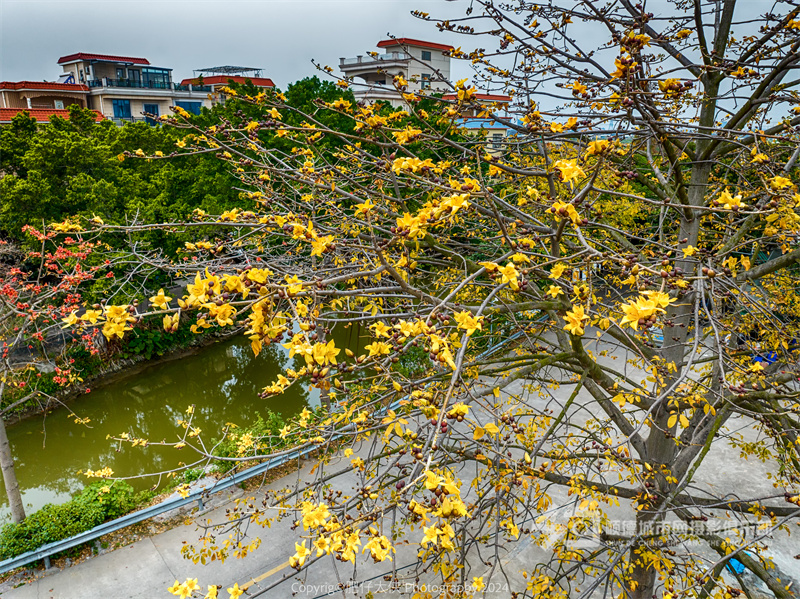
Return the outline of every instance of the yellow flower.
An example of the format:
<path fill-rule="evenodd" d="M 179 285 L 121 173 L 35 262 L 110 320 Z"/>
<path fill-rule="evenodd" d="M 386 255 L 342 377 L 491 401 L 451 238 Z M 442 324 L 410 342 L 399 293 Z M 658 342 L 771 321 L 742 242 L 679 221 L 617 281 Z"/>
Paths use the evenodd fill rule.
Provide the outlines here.
<path fill-rule="evenodd" d="M 170 297 L 165 295 L 162 287 L 155 296 L 150 297 L 149 299 L 152 304 L 159 309 L 167 309 L 169 302 L 173 299 Z"/>
<path fill-rule="evenodd" d="M 72 312 L 68 317 L 62 319 L 66 324 L 67 325 L 61 328 L 68 328 L 77 324 L 80 320 L 76 313 Z"/>
<path fill-rule="evenodd" d="M 557 280 L 561 277 L 564 271 L 568 267 L 564 263 L 560 263 L 555 264 L 551 270 L 549 277 L 551 279 Z"/>
<path fill-rule="evenodd" d="M 559 295 L 564 293 L 563 292 L 562 288 L 556 285 L 551 285 L 546 293 L 552 297 L 555 298 Z"/>
<path fill-rule="evenodd" d="M 692 256 L 698 251 L 696 247 L 689 245 L 687 247 L 682 250 L 684 257 L 690 257 Z"/>
<path fill-rule="evenodd" d="M 387 343 L 376 341 L 373 343 L 365 346 L 365 349 L 369 351 L 369 356 L 371 357 L 376 356 L 380 357 L 381 355 L 390 354 L 391 348 Z"/>
<path fill-rule="evenodd" d="M 585 155 L 589 156 L 602 154 L 604 152 L 609 148 L 610 144 L 609 140 L 594 140 L 588 144 L 587 149 Z"/>
<path fill-rule="evenodd" d="M 95 324 L 102 315 L 102 311 L 98 310 L 92 310 L 90 309 L 85 311 L 85 313 L 81 316 L 81 320 L 90 322 L 91 324 Z"/>
<path fill-rule="evenodd" d="M 375 205 L 371 202 L 369 198 L 362 204 L 356 204 L 355 216 L 359 216 L 359 215 L 368 213 Z"/>
<path fill-rule="evenodd" d="M 518 276 L 519 274 L 513 262 L 509 262 L 506 266 L 498 268 L 498 272 L 502 275 L 501 283 L 508 283 L 511 289 L 515 291 L 519 291 Z"/>
<path fill-rule="evenodd" d="M 566 182 L 575 182 L 585 177 L 585 173 L 580 166 L 577 165 L 577 160 L 560 160 L 555 163 L 554 168 L 558 170 L 560 173 L 562 180 Z"/>
<path fill-rule="evenodd" d="M 177 328 L 179 321 L 180 315 L 178 312 L 173 315 L 167 314 L 163 317 L 163 322 L 162 320 L 163 327 L 166 332 L 174 332 Z"/>
<path fill-rule="evenodd" d="M 176 580 L 173 586 L 168 589 L 171 594 L 178 596 L 182 599 L 186 599 L 192 595 L 193 591 L 200 588 L 196 579 L 186 579 L 184 583 L 180 583 Z"/>
<path fill-rule="evenodd" d="M 227 590 L 229 594 L 229 599 L 238 599 L 244 592 L 244 590 L 239 588 L 238 583 L 235 583 L 233 587 L 229 587 Z"/>
<path fill-rule="evenodd" d="M 379 321 L 370 326 L 374 331 L 375 335 L 379 337 L 390 337 L 389 333 L 392 329 L 384 323 Z"/>
<path fill-rule="evenodd" d="M 458 328 L 466 330 L 468 336 L 472 335 L 477 330 L 482 330 L 482 325 L 483 317 L 475 317 L 468 311 L 462 311 L 462 312 L 454 314 L 454 318 L 458 324 Z"/>
<path fill-rule="evenodd" d="M 573 204 L 559 201 L 551 205 L 550 211 L 555 214 L 557 221 L 564 217 L 568 217 L 576 225 L 580 225 L 582 221 L 581 217 L 577 212 Z"/>
<path fill-rule="evenodd" d="M 330 340 L 327 344 L 323 342 L 317 342 L 313 347 L 311 356 L 316 363 L 320 365 L 325 365 L 329 363 L 333 364 L 337 364 L 336 356 L 340 353 L 341 350 L 335 347 L 335 340 Z"/>
<path fill-rule="evenodd" d="M 640 297 L 634 302 L 622 306 L 622 310 L 625 316 L 620 322 L 621 325 L 628 324 L 636 331 L 639 325 L 642 320 L 646 320 L 658 312 L 664 312 L 661 306 L 666 306 L 675 299 L 669 299 L 667 295 L 661 292 L 651 292 L 651 298 Z"/>
<path fill-rule="evenodd" d="M 792 181 L 787 178 L 780 176 L 776 176 L 769 180 L 771 186 L 775 189 L 782 189 L 786 187 L 792 187 L 793 185 Z"/>
<path fill-rule="evenodd" d="M 325 526 L 326 520 L 330 517 L 330 513 L 326 504 L 322 503 L 318 505 L 314 505 L 312 502 L 304 501 L 302 505 L 303 523 L 304 530 L 307 530 Z"/>
<path fill-rule="evenodd" d="M 218 593 L 219 587 L 216 585 L 209 585 L 207 594 L 206 594 L 204 599 L 217 599 L 218 597 Z"/>
<path fill-rule="evenodd" d="M 395 551 L 387 537 L 382 535 L 380 536 L 373 536 L 364 546 L 362 553 L 363 553 L 369 550 L 374 561 L 377 562 L 381 562 L 387 559 L 392 562 L 392 559 L 390 553 Z"/>
<path fill-rule="evenodd" d="M 721 204 L 724 208 L 729 210 L 736 208 L 741 208 L 743 205 L 741 201 L 743 196 L 737 195 L 734 197 L 731 196 L 727 189 L 725 189 L 717 200 L 717 203 Z"/>
<path fill-rule="evenodd" d="M 584 334 L 584 330 L 583 321 L 589 318 L 586 314 L 583 306 L 579 305 L 577 306 L 573 305 L 573 308 L 562 317 L 567 323 L 563 328 L 573 335 L 577 335 L 579 336 Z"/>
<path fill-rule="evenodd" d="M 396 132 L 391 133 L 395 138 L 398 144 L 403 145 L 415 139 L 422 134 L 422 130 L 418 129 L 415 129 L 410 126 L 409 125 L 406 129 Z"/>
<path fill-rule="evenodd" d="M 295 543 L 295 547 L 296 551 L 295 555 L 291 556 L 289 560 L 290 566 L 294 568 L 298 569 L 303 566 L 305 562 L 307 557 L 311 552 L 305 545 L 306 541 L 304 540 L 301 544 Z"/>

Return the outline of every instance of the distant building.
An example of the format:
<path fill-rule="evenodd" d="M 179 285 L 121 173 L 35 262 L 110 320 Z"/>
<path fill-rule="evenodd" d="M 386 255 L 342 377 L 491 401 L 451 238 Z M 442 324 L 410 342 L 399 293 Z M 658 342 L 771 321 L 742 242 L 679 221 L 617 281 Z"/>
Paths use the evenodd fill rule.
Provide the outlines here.
<path fill-rule="evenodd" d="M 501 155 L 505 149 L 505 141 L 511 135 L 518 132 L 508 124 L 511 120 L 504 118 L 497 120 L 490 118 L 468 117 L 457 120 L 458 126 L 470 133 L 485 135 L 486 141 L 486 151 L 493 155 Z"/>
<path fill-rule="evenodd" d="M 21 81 L 19 82 L 0 82 L 0 109 L 41 109 L 64 110 L 69 106 L 75 104 L 86 109 L 89 88 L 85 85 L 70 83 L 37 82 L 31 81 Z"/>
<path fill-rule="evenodd" d="M 224 97 L 218 91 L 221 87 L 228 86 L 231 82 L 244 84 L 248 81 L 258 88 L 265 89 L 275 88 L 275 84 L 271 79 L 262 77 L 261 69 L 254 67 L 244 67 L 228 65 L 194 70 L 194 78 L 181 80 L 181 86 L 200 85 L 211 87 L 212 103 L 224 102 Z"/>
<path fill-rule="evenodd" d="M 172 69 L 154 66 L 145 58 L 86 53 L 80 52 L 59 58 L 58 63 L 63 69 L 62 82 L 88 86 L 88 106 L 116 122 L 151 119 L 166 114 L 171 114 L 170 106 L 178 106 L 193 114 L 199 114 L 202 107 L 211 107 L 211 100 L 208 95 L 212 87 L 177 84 L 172 81 Z"/>
<path fill-rule="evenodd" d="M 408 92 L 417 92 L 427 90 L 444 92 L 451 89 L 448 85 L 450 77 L 450 52 L 453 46 L 408 38 L 399 38 L 380 41 L 377 45 L 385 53 L 374 53 L 366 56 L 360 55 L 353 58 L 340 58 L 339 68 L 345 76 L 362 79 L 365 86 L 354 86 L 353 92 L 357 100 L 385 100 L 396 106 L 402 106 L 405 102 L 392 84 L 394 76 L 402 76 L 408 83 Z"/>

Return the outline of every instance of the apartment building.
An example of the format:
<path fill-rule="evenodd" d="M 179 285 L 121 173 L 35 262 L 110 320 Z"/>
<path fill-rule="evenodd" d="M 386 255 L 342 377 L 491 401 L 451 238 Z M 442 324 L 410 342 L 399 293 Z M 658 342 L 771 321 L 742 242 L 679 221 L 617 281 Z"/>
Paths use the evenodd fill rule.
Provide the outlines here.
<path fill-rule="evenodd" d="M 213 90 L 209 85 L 175 84 L 172 78 L 172 69 L 154 66 L 145 58 L 79 52 L 59 58 L 58 63 L 63 69 L 62 80 L 88 87 L 88 106 L 116 122 L 139 120 L 153 120 L 162 115 L 171 113 L 170 106 L 178 106 L 193 114 L 199 114 L 203 106 L 210 108 L 212 104 L 208 94 Z"/>
<path fill-rule="evenodd" d="M 353 92 L 357 100 L 373 101 L 382 100 L 389 102 L 394 106 L 403 106 L 403 98 L 392 85 L 393 78 L 399 75 L 408 81 L 408 89 L 411 93 L 426 90 L 446 92 L 449 88 L 447 84 L 450 79 L 450 60 L 449 52 L 453 46 L 409 38 L 398 38 L 380 41 L 377 46 L 382 52 L 356 56 L 352 58 L 340 58 L 339 68 L 345 76 L 361 79 L 363 84 L 354 86 Z"/>

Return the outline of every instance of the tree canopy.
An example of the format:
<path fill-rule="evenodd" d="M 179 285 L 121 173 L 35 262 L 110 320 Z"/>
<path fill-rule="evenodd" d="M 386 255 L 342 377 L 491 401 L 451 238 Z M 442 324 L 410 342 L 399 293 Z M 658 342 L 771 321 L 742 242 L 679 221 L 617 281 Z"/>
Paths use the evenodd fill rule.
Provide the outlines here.
<path fill-rule="evenodd" d="M 356 578 L 367 560 L 396 578 L 478 590 L 495 579 L 510 583 L 519 597 L 733 597 L 725 566 L 735 558 L 778 598 L 797 595 L 775 567 L 769 536 L 796 524 L 800 510 L 800 457 L 798 381 L 800 195 L 797 190 L 800 24 L 796 3 L 776 4 L 762 17 L 742 2 L 669 2 L 653 10 L 628 1 L 533 4 L 522 0 L 503 6 L 475 0 L 461 19 L 415 14 L 484 48 L 451 52 L 476 66 L 475 83 L 513 95 L 511 115 L 479 102 L 477 86 L 458 81 L 453 102 L 424 100 L 399 77 L 393 82 L 408 106 L 403 110 L 356 102 L 350 95 L 290 107 L 281 93 L 226 90 L 230 99 L 255 107 L 200 126 L 179 115 L 169 120 L 180 130 L 182 154 L 213 153 L 235 173 L 252 204 L 246 209 L 196 212 L 194 218 L 158 224 L 143 216 L 133 223 L 72 223 L 69 235 L 90 236 L 142 230 L 202 230 L 205 241 L 185 244 L 185 259 L 175 261 L 144 249 L 130 248 L 143 265 L 192 280 L 182 298 L 154 295 L 149 308 L 106 304 L 95 324 L 76 310 L 65 321 L 110 336 L 125 336 L 133 317 L 162 318 L 167 329 L 188 318 L 195 328 L 245 326 L 255 352 L 282 341 L 303 364 L 278 376 L 263 394 L 279 394 L 292 385 L 317 387 L 325 399 L 321 414 L 303 413 L 280 433 L 294 445 L 319 447 L 320 465 L 304 486 L 235 509 L 230 520 L 243 526 L 226 541 L 216 539 L 232 522 L 213 523 L 184 553 L 198 561 L 248 553 L 245 522 L 276 519 L 275 507 L 298 521 L 292 566 L 303 572 L 329 553 Z M 720 451 L 740 452 L 742 465 L 769 483 L 754 493 L 705 485 L 709 459 Z M 467 107 L 516 131 L 494 152 L 483 137 L 465 135 L 459 124 Z M 531 560 L 524 572 L 508 572 L 498 558 L 523 537 L 546 549 L 546 559 Z M 355 323 L 368 327 L 372 339 L 360 356 L 325 339 L 329 329 Z M 177 445 L 210 459 L 214 452 L 186 418 Z M 237 437 L 240 461 L 266 455 L 270 439 Z M 388 563 L 406 545 L 418 556 L 414 569 L 394 573 Z M 557 535 L 546 526 L 555 508 L 567 505 L 575 509 Z M 338 451 L 353 468 L 335 469 L 325 458 Z M 176 595 L 193 593 L 195 580 L 170 588 Z M 634 524 L 619 532 L 611 524 L 620 517 Z"/>

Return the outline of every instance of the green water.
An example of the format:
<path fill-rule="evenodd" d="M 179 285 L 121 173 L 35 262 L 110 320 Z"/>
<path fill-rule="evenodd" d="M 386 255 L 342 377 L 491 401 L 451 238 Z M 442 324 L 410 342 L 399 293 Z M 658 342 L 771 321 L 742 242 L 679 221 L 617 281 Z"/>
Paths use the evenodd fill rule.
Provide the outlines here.
<path fill-rule="evenodd" d="M 27 513 L 31 513 L 46 504 L 64 502 L 85 485 L 88 479 L 77 471 L 108 466 L 120 477 L 132 477 L 174 468 L 181 462 L 195 461 L 197 455 L 186 449 L 119 446 L 106 437 L 124 432 L 152 441 L 177 441 L 183 429 L 176 424 L 191 403 L 196 405 L 193 426 L 201 427 L 206 444 L 227 421 L 246 426 L 267 408 L 288 418 L 305 408 L 319 405 L 318 391 L 295 384 L 282 395 L 260 400 L 258 393 L 288 367 L 296 367 L 284 347 L 266 346 L 258 357 L 253 356 L 246 338 L 238 337 L 206 348 L 193 355 L 148 367 L 137 373 L 102 387 L 45 415 L 36 416 L 8 427 L 8 434 L 15 460 L 17 473 Z M 340 328 L 332 333 L 338 347 L 355 347 L 358 341 L 352 330 Z M 5 490 L 0 479 L 0 520 L 10 521 Z M 149 488 L 158 482 L 157 478 L 147 477 L 128 480 L 137 489 Z M 91 421 L 86 425 L 76 424 L 69 416 L 72 412 Z"/>

